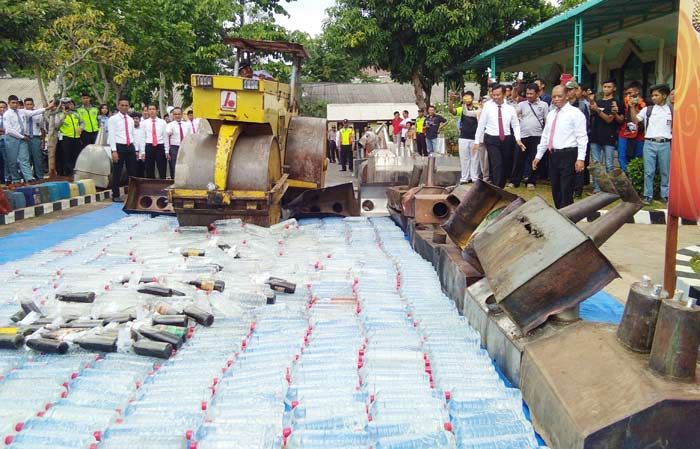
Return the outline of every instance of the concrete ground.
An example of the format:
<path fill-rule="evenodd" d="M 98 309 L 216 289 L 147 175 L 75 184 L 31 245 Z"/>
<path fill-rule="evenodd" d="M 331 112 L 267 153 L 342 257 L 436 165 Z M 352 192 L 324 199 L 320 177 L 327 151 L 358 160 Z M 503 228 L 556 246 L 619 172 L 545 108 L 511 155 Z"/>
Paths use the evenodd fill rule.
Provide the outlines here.
<path fill-rule="evenodd" d="M 601 248 L 602 252 L 608 257 L 622 277 L 614 281 L 604 289 L 607 293 L 624 303 L 626 300 L 630 284 L 638 280 L 644 275 L 649 275 L 654 283 L 663 283 L 663 272 L 666 230 L 666 225 L 625 224 L 622 228 L 609 239 Z M 679 229 L 678 244 L 679 249 L 700 243 L 700 226 L 692 225 L 681 225 Z"/>
<path fill-rule="evenodd" d="M 626 224 L 602 246 L 602 251 L 609 258 L 622 277 L 614 281 L 606 287 L 605 291 L 610 294 L 621 302 L 625 302 L 630 284 L 641 278 L 645 274 L 650 276 L 654 282 L 661 283 L 663 278 L 663 264 L 666 227 L 662 225 Z M 20 221 L 9 225 L 0 226 L 0 237 L 25 230 L 80 214 L 93 211 L 111 205 L 111 200 L 99 203 L 94 203 L 42 216 Z M 700 226 L 680 226 L 678 247 L 681 248 L 700 243 Z M 329 164 L 326 181 L 326 185 L 330 186 L 348 182 L 355 182 L 351 171 L 339 172 L 339 164 Z"/>

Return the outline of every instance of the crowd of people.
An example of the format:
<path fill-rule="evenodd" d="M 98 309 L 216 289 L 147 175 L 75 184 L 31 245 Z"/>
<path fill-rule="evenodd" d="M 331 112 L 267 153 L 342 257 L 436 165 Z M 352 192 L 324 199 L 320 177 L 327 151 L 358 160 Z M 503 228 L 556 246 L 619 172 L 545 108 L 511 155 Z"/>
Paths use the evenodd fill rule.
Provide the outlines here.
<path fill-rule="evenodd" d="M 198 131 L 200 120 L 194 118 L 191 109 L 185 114 L 180 107 L 169 108 L 161 118 L 156 105 L 146 106 L 139 112 L 132 109 L 127 100 L 119 100 L 119 106 L 126 102 L 126 110 L 111 111 L 108 105 L 93 106 L 90 94 L 83 92 L 80 97 L 80 106 L 76 108 L 75 102 L 67 97 L 54 101 L 48 107 L 36 109 L 33 98 L 20 99 L 14 95 L 10 95 L 7 102 L 0 100 L 0 183 L 7 184 L 30 182 L 43 179 L 47 175 L 53 175 L 48 169 L 46 149 L 52 120 L 57 137 L 55 169 L 57 175 L 68 177 L 73 175 L 78 157 L 85 146 L 95 143 L 101 129 L 105 135 L 105 143 L 111 147 L 116 167 L 119 154 L 114 136 L 129 137 L 120 143 L 133 145 L 133 164 L 128 162 L 131 158 L 124 155 L 124 163 L 130 176 L 157 178 L 174 178 L 178 149 L 185 136 Z M 125 119 L 128 127 L 124 128 Z"/>
<path fill-rule="evenodd" d="M 448 102 L 448 112 L 457 117 L 459 159 L 461 163 L 461 183 L 469 183 L 481 179 L 502 188 L 509 187 L 516 188 L 525 183 L 527 190 L 534 190 L 539 180 L 549 180 L 555 205 L 559 208 L 572 204 L 575 197 L 581 197 L 588 177 L 587 166 L 592 162 L 603 164 L 608 172 L 618 166 L 627 173 L 630 160 L 643 157 L 644 169 L 644 203 L 652 203 L 654 196 L 654 179 L 658 170 L 661 181 L 659 200 L 667 202 L 673 111 L 673 91 L 665 84 L 654 85 L 648 90 L 649 100 L 645 100 L 640 83 L 634 81 L 627 84 L 619 98 L 617 82 L 611 79 L 602 83 L 602 91 L 597 93 L 582 86 L 574 78 L 564 78 L 548 95 L 545 81 L 539 78 L 530 83 L 519 81 L 511 84 L 491 83 L 488 87 L 488 94 L 479 99 L 469 90 L 460 97 L 450 91 Z M 429 106 L 427 116 L 421 108 L 414 120 L 407 111 L 396 111 L 389 125 L 395 147 L 399 153 L 409 145 L 422 157 L 437 151 L 439 134 L 448 121 Z M 341 171 L 345 170 L 347 160 L 352 170 L 351 150 L 355 133 L 345 121 L 342 129 L 329 131 L 329 147 L 340 148 Z M 600 187 L 592 180 L 593 193 L 600 191 Z M 335 160 L 331 149 L 331 162 Z"/>

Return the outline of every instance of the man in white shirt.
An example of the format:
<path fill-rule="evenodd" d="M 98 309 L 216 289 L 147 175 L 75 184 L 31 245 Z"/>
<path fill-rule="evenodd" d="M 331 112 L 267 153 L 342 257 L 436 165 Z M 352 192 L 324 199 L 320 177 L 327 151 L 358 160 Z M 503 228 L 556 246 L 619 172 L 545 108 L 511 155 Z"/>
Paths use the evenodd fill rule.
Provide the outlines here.
<path fill-rule="evenodd" d="M 402 113 L 402 119 L 400 123 L 401 129 L 400 145 L 405 151 L 406 145 L 407 139 L 406 139 L 408 131 L 410 127 L 411 120 L 409 117 L 409 113 L 406 109 Z"/>
<path fill-rule="evenodd" d="M 588 141 L 586 118 L 581 110 L 571 105 L 567 100 L 564 86 L 556 86 L 552 92 L 552 104 L 554 108 L 548 115 L 536 156 L 532 163 L 532 168 L 535 172 L 545 152 L 549 152 L 549 175 L 555 207 L 559 209 L 574 203 L 574 190 L 576 174 L 583 171 Z"/>
<path fill-rule="evenodd" d="M 7 163 L 5 162 L 7 158 L 5 151 L 5 132 L 3 122 L 3 117 L 4 113 L 7 109 L 7 102 L 0 100 L 0 183 L 5 183 L 8 178 Z"/>
<path fill-rule="evenodd" d="M 645 135 L 643 151 L 644 169 L 644 202 L 649 205 L 653 198 L 653 180 L 658 166 L 661 179 L 660 193 L 663 201 L 668 202 L 668 180 L 669 176 L 673 113 L 671 107 L 666 103 L 670 93 L 669 85 L 662 84 L 650 87 L 652 105 L 644 107 L 638 112 L 635 104 L 630 107 L 631 117 L 634 123 L 644 122 Z"/>
<path fill-rule="evenodd" d="M 191 109 L 187 111 L 188 125 L 192 134 L 196 134 L 199 130 L 200 123 L 200 119 L 198 118 L 194 118 L 192 109 Z"/>
<path fill-rule="evenodd" d="M 145 165 L 146 177 L 154 180 L 156 167 L 157 167 L 159 179 L 166 179 L 167 166 L 167 162 L 169 158 L 169 142 L 167 134 L 167 123 L 162 119 L 158 117 L 158 111 L 156 105 L 148 105 L 149 118 L 141 122 L 141 127 L 145 136 Z"/>
<path fill-rule="evenodd" d="M 339 159 L 338 150 L 336 145 L 337 133 L 336 127 L 334 124 L 328 132 L 327 141 L 328 139 L 328 157 L 331 163 L 336 163 Z"/>
<path fill-rule="evenodd" d="M 28 143 L 30 139 L 30 130 L 28 119 L 36 115 L 40 115 L 46 110 L 52 110 L 56 108 L 56 102 L 52 103 L 48 108 L 42 108 L 34 110 L 19 109 L 19 101 L 18 97 L 14 95 L 9 95 L 8 102 L 9 109 L 3 114 L 3 124 L 5 132 L 5 136 L 6 148 L 5 153 L 7 157 L 5 163 L 8 164 L 8 173 L 10 182 L 20 182 L 20 172 L 22 178 L 26 181 L 33 181 L 34 177 L 29 162 L 29 154 Z"/>
<path fill-rule="evenodd" d="M 507 177 L 511 175 L 513 163 L 513 137 L 521 150 L 525 149 L 520 136 L 520 126 L 515 108 L 505 103 L 505 86 L 497 85 L 492 88 L 491 93 L 492 101 L 486 103 L 480 116 L 475 136 L 475 144 L 473 148 L 478 151 L 480 146 L 485 145 L 488 156 L 490 177 L 493 184 L 501 188 L 505 187 Z"/>
<path fill-rule="evenodd" d="M 44 175 L 43 159 L 42 154 L 42 140 L 44 133 L 44 118 L 42 113 L 28 118 L 27 122 L 29 129 L 29 136 L 30 138 L 28 142 L 29 158 L 34 170 L 34 175 L 36 179 L 43 179 Z M 28 111 L 34 110 L 34 103 L 33 99 L 28 97 L 24 101 L 25 110 Z"/>
<path fill-rule="evenodd" d="M 128 114 L 129 106 L 129 101 L 121 98 L 118 102 L 118 112 L 109 118 L 108 123 L 108 137 L 113 161 L 112 170 L 112 200 L 115 202 L 124 202 L 119 193 L 119 188 L 121 184 L 121 180 L 124 166 L 129 177 L 137 175 L 136 149 L 134 143 L 135 133 L 134 122 L 132 117 Z"/>
<path fill-rule="evenodd" d="M 537 176 L 531 169 L 532 161 L 535 157 L 545 123 L 545 120 L 549 110 L 549 106 L 539 98 L 539 88 L 535 83 L 526 85 L 526 101 L 520 102 L 517 108 L 518 115 L 520 119 L 522 141 L 526 149 L 525 151 L 516 151 L 513 173 L 511 179 L 513 186 L 517 188 L 525 175 L 528 190 L 534 190 Z"/>
<path fill-rule="evenodd" d="M 171 113 L 173 120 L 167 124 L 166 132 L 168 137 L 169 149 L 168 163 L 169 165 L 171 179 L 174 179 L 177 158 L 180 146 L 185 137 L 191 132 L 186 123 L 183 120 L 182 108 L 176 107 L 172 109 Z"/>
<path fill-rule="evenodd" d="M 145 137 L 144 129 L 140 126 L 142 117 L 139 113 L 133 112 L 131 116 L 134 122 L 134 143 L 137 156 L 137 165 L 136 176 L 141 178 L 145 177 Z"/>

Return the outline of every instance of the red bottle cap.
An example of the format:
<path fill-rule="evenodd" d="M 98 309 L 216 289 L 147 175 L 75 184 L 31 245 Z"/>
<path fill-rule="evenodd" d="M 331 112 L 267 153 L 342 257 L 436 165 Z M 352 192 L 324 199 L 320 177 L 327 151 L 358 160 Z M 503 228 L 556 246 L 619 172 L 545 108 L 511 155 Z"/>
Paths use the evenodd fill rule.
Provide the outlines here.
<path fill-rule="evenodd" d="M 4 441 L 6 445 L 10 445 L 11 444 L 13 440 L 13 436 L 9 435 L 5 437 Z"/>
<path fill-rule="evenodd" d="M 185 438 L 188 440 L 191 440 L 193 436 L 193 431 L 191 430 L 187 430 L 185 434 Z"/>
<path fill-rule="evenodd" d="M 16 424 L 15 429 L 16 432 L 20 432 L 22 431 L 24 426 L 24 422 L 20 422 Z"/>
<path fill-rule="evenodd" d="M 284 438 L 288 438 L 291 434 L 292 433 L 292 429 L 288 427 L 283 429 L 283 436 Z"/>
<path fill-rule="evenodd" d="M 100 431 L 95 431 L 93 434 L 94 437 L 98 442 L 101 441 L 102 436 L 102 432 Z"/>
<path fill-rule="evenodd" d="M 444 430 L 450 432 L 454 431 L 453 430 L 452 425 L 450 422 L 445 422 L 444 425 Z"/>
<path fill-rule="evenodd" d="M 201 404 L 201 410 L 206 411 L 207 409 L 207 403 L 206 401 L 202 401 Z"/>

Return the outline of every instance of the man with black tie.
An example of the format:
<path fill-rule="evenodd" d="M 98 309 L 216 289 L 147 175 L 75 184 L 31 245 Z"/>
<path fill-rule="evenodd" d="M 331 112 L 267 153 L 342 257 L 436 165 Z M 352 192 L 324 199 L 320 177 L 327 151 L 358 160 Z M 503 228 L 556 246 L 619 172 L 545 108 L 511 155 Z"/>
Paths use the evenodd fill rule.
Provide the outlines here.
<path fill-rule="evenodd" d="M 135 131 L 133 118 L 128 114 L 129 106 L 129 101 L 121 98 L 118 102 L 118 108 L 119 112 L 110 117 L 108 121 L 108 136 L 112 157 L 112 198 L 114 202 L 124 202 L 119 194 L 120 182 L 125 165 L 128 176 L 136 176 L 137 170 L 136 148 L 134 144 Z"/>
<path fill-rule="evenodd" d="M 552 103 L 554 107 L 548 114 L 536 156 L 532 163 L 532 169 L 537 170 L 538 165 L 545 153 L 549 151 L 549 175 L 555 207 L 559 209 L 574 203 L 574 189 L 576 174 L 583 171 L 588 141 L 586 118 L 581 110 L 571 105 L 567 100 L 564 86 L 556 86 L 552 92 Z"/>
<path fill-rule="evenodd" d="M 520 150 L 524 151 L 526 146 L 521 142 L 519 121 L 514 107 L 505 103 L 505 87 L 499 84 L 493 87 L 491 94 L 492 101 L 486 102 L 480 116 L 476 132 L 474 150 L 478 151 L 480 144 L 485 145 L 487 151 L 489 164 L 489 172 L 492 184 L 501 188 L 505 187 L 507 178 L 512 171 L 513 159 L 513 138 Z"/>

